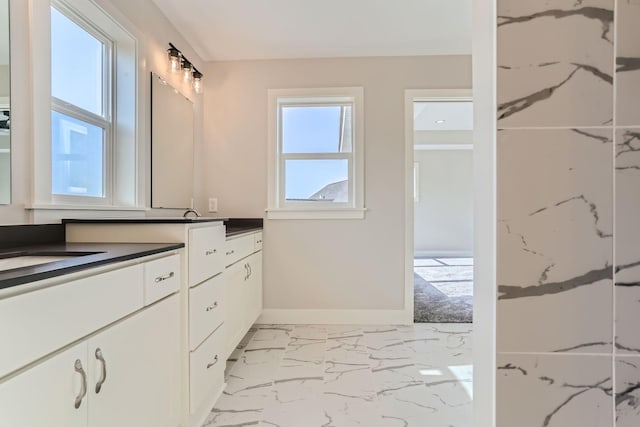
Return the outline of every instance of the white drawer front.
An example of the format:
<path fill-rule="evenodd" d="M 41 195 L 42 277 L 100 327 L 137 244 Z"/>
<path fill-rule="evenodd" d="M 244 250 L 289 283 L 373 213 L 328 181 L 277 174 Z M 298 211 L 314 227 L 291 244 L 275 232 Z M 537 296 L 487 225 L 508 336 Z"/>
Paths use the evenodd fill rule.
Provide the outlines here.
<path fill-rule="evenodd" d="M 0 351 L 0 377 L 97 330 L 143 307 L 143 265 L 135 265 L 58 285 L 6 299 L 0 301 L 0 342 L 3 348 L 11 351 Z"/>
<path fill-rule="evenodd" d="M 227 240 L 225 254 L 225 266 L 229 266 L 254 252 L 255 243 L 253 234 L 241 236 Z"/>
<path fill-rule="evenodd" d="M 224 270 L 225 228 L 219 224 L 211 227 L 192 229 L 189 230 L 189 285 L 193 286 Z"/>
<path fill-rule="evenodd" d="M 263 233 L 261 232 L 259 232 L 254 234 L 254 250 L 257 251 L 262 250 L 263 242 Z"/>
<path fill-rule="evenodd" d="M 219 275 L 198 286 L 189 290 L 189 320 L 190 342 L 190 349 L 193 350 L 224 321 L 224 317 L 226 305 L 224 275 Z"/>
<path fill-rule="evenodd" d="M 224 370 L 226 361 L 223 356 L 224 324 L 210 336 L 207 339 L 196 351 L 190 353 L 190 407 L 191 413 L 195 412 L 203 401 L 217 393 L 224 384 Z"/>
<path fill-rule="evenodd" d="M 180 287 L 180 256 L 176 254 L 171 256 L 151 261 L 145 264 L 144 293 L 145 305 L 148 305 L 173 293 L 177 292 Z"/>

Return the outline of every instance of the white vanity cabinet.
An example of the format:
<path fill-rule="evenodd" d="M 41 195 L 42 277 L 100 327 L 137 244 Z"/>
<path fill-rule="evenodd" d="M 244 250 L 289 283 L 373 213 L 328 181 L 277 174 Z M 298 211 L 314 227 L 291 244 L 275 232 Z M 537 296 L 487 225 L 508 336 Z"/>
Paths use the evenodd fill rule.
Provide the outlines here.
<path fill-rule="evenodd" d="M 63 426 L 68 427 L 138 427 L 147 426 L 176 427 L 180 425 L 179 387 L 180 383 L 179 320 L 179 268 L 163 271 L 153 279 L 170 276 L 176 280 L 172 287 L 170 279 L 158 281 L 164 286 L 163 292 L 169 292 L 164 298 L 145 304 L 142 297 L 145 286 L 144 273 L 147 266 L 152 271 L 160 265 L 171 265 L 179 256 L 175 255 L 128 267 L 106 272 L 0 300 L 4 308 L 26 310 L 24 315 L 35 317 L 33 323 L 26 322 L 22 331 L 19 315 L 11 326 L 17 332 L 6 337 L 16 347 L 10 347 L 18 354 L 28 354 L 33 361 L 25 366 L 4 364 L 5 371 L 12 372 L 0 380 L 0 425 L 15 427 Z M 114 290 L 113 299 L 134 297 L 134 306 L 127 313 L 105 310 L 91 320 L 80 316 L 69 322 L 84 304 L 91 303 L 92 298 L 56 298 L 79 288 L 83 285 L 87 286 L 99 296 Z M 30 342 L 55 342 L 59 348 L 43 350 L 41 354 L 34 354 Z M 85 336 L 84 329 L 73 326 L 85 323 L 96 325 L 97 318 L 101 327 Z M 115 278 L 126 278 L 126 287 L 136 290 L 123 295 Z M 68 312 L 67 316 L 49 316 L 48 307 Z M 32 330 L 40 320 L 38 331 Z M 19 334 L 27 335 L 21 341 Z"/>
<path fill-rule="evenodd" d="M 181 377 L 181 422 L 183 427 L 200 427 L 224 389 L 225 348 L 228 307 L 225 270 L 226 250 L 225 228 L 222 221 L 173 221 L 165 222 L 161 219 L 148 219 L 137 222 L 123 223 L 104 221 L 65 224 L 67 240 L 78 242 L 181 242 L 186 245 L 181 263 L 184 273 L 181 283 L 181 300 L 180 307 L 181 329 L 180 355 Z M 139 426 L 162 425 L 144 423 Z"/>
<path fill-rule="evenodd" d="M 225 272 L 228 295 L 227 305 L 229 314 L 228 316 L 226 348 L 225 354 L 228 358 L 243 337 L 262 312 L 262 231 L 238 235 L 227 240 L 227 248 L 225 252 L 228 266 Z"/>

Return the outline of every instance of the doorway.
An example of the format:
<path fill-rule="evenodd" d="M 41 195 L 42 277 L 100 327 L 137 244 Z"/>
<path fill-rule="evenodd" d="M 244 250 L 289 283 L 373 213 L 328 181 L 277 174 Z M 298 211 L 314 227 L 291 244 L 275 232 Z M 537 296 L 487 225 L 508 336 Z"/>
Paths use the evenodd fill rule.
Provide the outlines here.
<path fill-rule="evenodd" d="M 414 323 L 471 323 L 473 316 L 473 109 L 470 90 L 416 90 L 406 92 L 406 148 L 407 166 L 412 175 L 411 180 L 407 180 L 408 202 L 406 208 L 411 217 L 408 221 L 407 240 L 407 277 L 411 287 L 407 291 L 407 297 L 412 297 L 413 319 Z"/>

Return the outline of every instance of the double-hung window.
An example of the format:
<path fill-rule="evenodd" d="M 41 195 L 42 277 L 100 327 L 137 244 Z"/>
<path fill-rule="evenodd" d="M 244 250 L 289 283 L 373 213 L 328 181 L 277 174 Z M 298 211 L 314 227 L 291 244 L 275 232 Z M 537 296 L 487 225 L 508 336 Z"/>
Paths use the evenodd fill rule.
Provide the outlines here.
<path fill-rule="evenodd" d="M 137 42 L 134 34 L 92 0 L 51 0 L 33 2 L 30 12 L 31 57 L 33 77 L 33 196 L 31 206 L 37 215 L 51 216 L 45 211 L 63 209 L 126 210 L 143 208 L 144 181 L 138 178 L 138 173 L 144 166 L 143 148 L 139 143 L 143 135 L 137 121 L 143 94 L 139 85 Z"/>
<path fill-rule="evenodd" d="M 112 42 L 96 28 L 62 5 L 54 4 L 51 8 L 51 138 L 52 194 L 54 198 L 81 197 L 84 203 L 108 204 L 107 197 L 110 193 L 113 126 L 112 77 Z"/>
<path fill-rule="evenodd" d="M 363 88 L 325 88 L 321 89 L 286 89 L 269 91 L 270 131 L 270 149 L 272 157 L 270 164 L 269 202 L 268 217 L 273 219 L 282 218 L 362 218 L 364 214 L 363 175 L 363 131 L 362 114 Z"/>

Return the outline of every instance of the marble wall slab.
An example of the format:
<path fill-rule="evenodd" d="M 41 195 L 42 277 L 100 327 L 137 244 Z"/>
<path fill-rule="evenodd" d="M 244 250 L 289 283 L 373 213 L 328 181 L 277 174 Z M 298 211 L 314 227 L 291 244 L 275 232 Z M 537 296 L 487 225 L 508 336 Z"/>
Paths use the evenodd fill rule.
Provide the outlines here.
<path fill-rule="evenodd" d="M 640 323 L 640 228 L 637 223 L 640 216 L 640 129 L 617 129 L 616 134 L 616 155 L 615 159 L 616 187 L 615 191 L 616 219 L 616 237 L 615 241 L 616 253 L 616 345 L 618 353 L 627 354 L 640 354 L 640 335 L 637 330 Z"/>
<path fill-rule="evenodd" d="M 498 356 L 497 389 L 497 426 L 502 427 L 512 426 L 525 427 L 613 427 L 612 370 L 612 356 L 552 355 L 529 355 L 503 354 Z"/>
<path fill-rule="evenodd" d="M 617 23 L 616 46 L 616 122 L 618 126 L 640 126 L 640 2 L 632 0 L 617 0 Z"/>
<path fill-rule="evenodd" d="M 563 126 L 596 126 L 610 124 L 613 118 L 613 79 L 614 39 L 613 18 L 614 0 L 559 0 L 540 2 L 516 0 L 498 0 L 497 66 L 498 127 Z"/>
<path fill-rule="evenodd" d="M 638 427 L 640 418 L 640 357 L 617 357 L 615 361 L 616 365 L 615 380 L 616 427 Z"/>
<path fill-rule="evenodd" d="M 613 224 L 612 215 L 613 155 L 612 132 L 608 129 L 560 129 L 556 130 L 503 130 L 498 133 L 498 266 L 497 344 L 499 352 L 553 352 L 606 353 L 612 350 L 612 326 Z"/>

